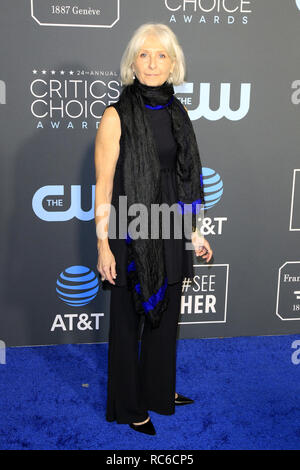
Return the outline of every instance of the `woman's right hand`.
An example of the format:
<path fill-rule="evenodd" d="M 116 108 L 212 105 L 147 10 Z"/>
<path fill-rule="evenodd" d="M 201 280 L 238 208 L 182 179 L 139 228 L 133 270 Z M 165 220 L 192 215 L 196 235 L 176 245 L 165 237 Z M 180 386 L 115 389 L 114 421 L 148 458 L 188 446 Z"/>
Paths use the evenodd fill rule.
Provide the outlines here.
<path fill-rule="evenodd" d="M 108 280 L 111 284 L 115 285 L 115 281 L 112 279 L 115 279 L 117 275 L 116 272 L 116 263 L 115 258 L 109 247 L 101 247 L 99 248 L 98 249 L 98 261 L 97 268 L 99 272 L 101 275 L 101 281 Z"/>

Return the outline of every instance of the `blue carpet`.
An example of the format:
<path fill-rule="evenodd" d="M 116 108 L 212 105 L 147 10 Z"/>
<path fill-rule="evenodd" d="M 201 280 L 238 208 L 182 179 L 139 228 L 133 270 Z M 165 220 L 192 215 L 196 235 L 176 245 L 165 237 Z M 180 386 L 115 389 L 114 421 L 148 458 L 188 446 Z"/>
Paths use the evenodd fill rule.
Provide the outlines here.
<path fill-rule="evenodd" d="M 300 365 L 293 364 L 291 357 L 294 350 L 290 347 L 293 341 L 299 339 L 299 335 L 246 337 L 215 339 L 197 339 L 179 340 L 177 350 L 177 391 L 195 399 L 195 404 L 175 408 L 177 413 L 165 417 L 154 412 L 149 412 L 157 432 L 157 436 L 147 436 L 130 429 L 128 425 L 106 422 L 105 415 L 107 368 L 107 344 L 65 345 L 18 348 L 8 348 L 6 364 L 0 366 L 0 449 L 147 449 L 151 450 L 240 449 L 300 449 Z"/>

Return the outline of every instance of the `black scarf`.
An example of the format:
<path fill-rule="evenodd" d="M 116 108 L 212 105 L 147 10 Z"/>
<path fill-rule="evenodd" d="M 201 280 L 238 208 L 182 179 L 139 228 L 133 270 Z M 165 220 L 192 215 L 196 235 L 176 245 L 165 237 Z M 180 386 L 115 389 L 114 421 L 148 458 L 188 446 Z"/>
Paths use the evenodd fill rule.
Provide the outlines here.
<path fill-rule="evenodd" d="M 136 77 L 134 83 L 125 87 L 120 96 L 119 103 L 122 131 L 121 139 L 124 151 L 124 164 L 123 168 L 124 188 L 128 206 L 135 203 L 142 203 L 147 207 L 149 215 L 151 204 L 161 204 L 160 175 L 160 163 L 158 154 L 145 110 L 145 105 L 156 106 L 165 105 L 171 117 L 173 135 L 177 144 L 176 178 L 179 201 L 183 214 L 187 211 L 192 212 L 193 227 L 197 225 L 196 218 L 200 208 L 199 204 L 204 202 L 202 175 L 202 168 L 196 139 L 192 124 L 185 109 L 181 103 L 174 95 L 173 85 L 166 82 L 159 86 L 150 86 L 143 84 Z M 159 239 L 144 238 L 132 239 L 127 231 L 128 262 L 127 271 L 128 283 L 133 295 L 136 312 L 147 316 L 153 328 L 159 326 L 161 316 L 168 304 L 168 282 L 165 269 L 163 240 L 159 235 Z M 128 215 L 128 225 L 132 219 Z M 150 216 L 149 217 L 149 227 L 151 227 Z"/>

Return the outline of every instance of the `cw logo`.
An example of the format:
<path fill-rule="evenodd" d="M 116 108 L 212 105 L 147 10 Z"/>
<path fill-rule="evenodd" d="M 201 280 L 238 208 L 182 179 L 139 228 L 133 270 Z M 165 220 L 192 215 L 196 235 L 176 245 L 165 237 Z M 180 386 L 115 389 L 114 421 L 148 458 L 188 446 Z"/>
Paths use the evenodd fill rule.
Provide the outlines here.
<path fill-rule="evenodd" d="M 36 216 L 45 221 L 50 222 L 64 222 L 76 218 L 82 221 L 89 221 L 94 218 L 95 204 L 95 185 L 91 185 L 91 208 L 86 211 L 82 210 L 81 203 L 81 199 L 82 185 L 71 185 L 70 196 L 70 205 L 66 210 L 63 198 L 65 194 L 65 189 L 64 185 L 48 185 L 40 188 L 35 193 L 32 200 L 32 207 Z M 223 182 L 219 174 L 213 168 L 202 167 L 203 184 L 204 188 L 205 208 L 209 209 L 218 203 L 223 193 Z"/>
<path fill-rule="evenodd" d="M 210 109 L 210 83 L 200 83 L 199 88 L 199 104 L 197 108 L 187 111 L 191 120 L 196 120 L 202 117 L 204 117 L 209 120 L 214 121 L 225 117 L 232 121 L 236 121 L 245 117 L 249 111 L 250 103 L 250 99 L 251 83 L 242 83 L 240 90 L 240 107 L 236 110 L 230 109 L 230 93 L 231 83 L 221 83 L 220 88 L 220 104 L 219 109 L 214 110 Z M 194 84 L 186 82 L 182 85 L 174 87 L 176 94 L 192 94 L 194 91 Z"/>
<path fill-rule="evenodd" d="M 84 221 L 88 221 L 94 218 L 95 185 L 92 185 L 92 205 L 91 209 L 87 211 L 83 211 L 81 207 L 81 185 L 71 185 L 71 202 L 70 207 L 66 210 L 51 210 L 55 207 L 62 207 L 64 202 L 56 200 L 57 196 L 64 196 L 64 185 L 48 185 L 38 189 L 33 197 L 32 206 L 34 213 L 41 219 L 45 221 L 66 221 L 76 217 L 78 219 Z M 43 208 L 43 202 L 45 202 L 50 210 Z"/>
<path fill-rule="evenodd" d="M 0 80 L 0 104 L 6 104 L 6 85 L 4 81 L 2 80 Z"/>

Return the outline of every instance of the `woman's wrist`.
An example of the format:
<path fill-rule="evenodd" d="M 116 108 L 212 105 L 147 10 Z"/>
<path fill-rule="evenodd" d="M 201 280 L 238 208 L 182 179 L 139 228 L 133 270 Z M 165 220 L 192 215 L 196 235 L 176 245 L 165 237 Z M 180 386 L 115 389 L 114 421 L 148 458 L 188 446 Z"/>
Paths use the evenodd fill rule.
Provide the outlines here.
<path fill-rule="evenodd" d="M 97 244 L 98 251 L 101 250 L 105 249 L 109 249 L 109 243 L 108 238 L 103 238 L 105 239 L 98 239 Z"/>

